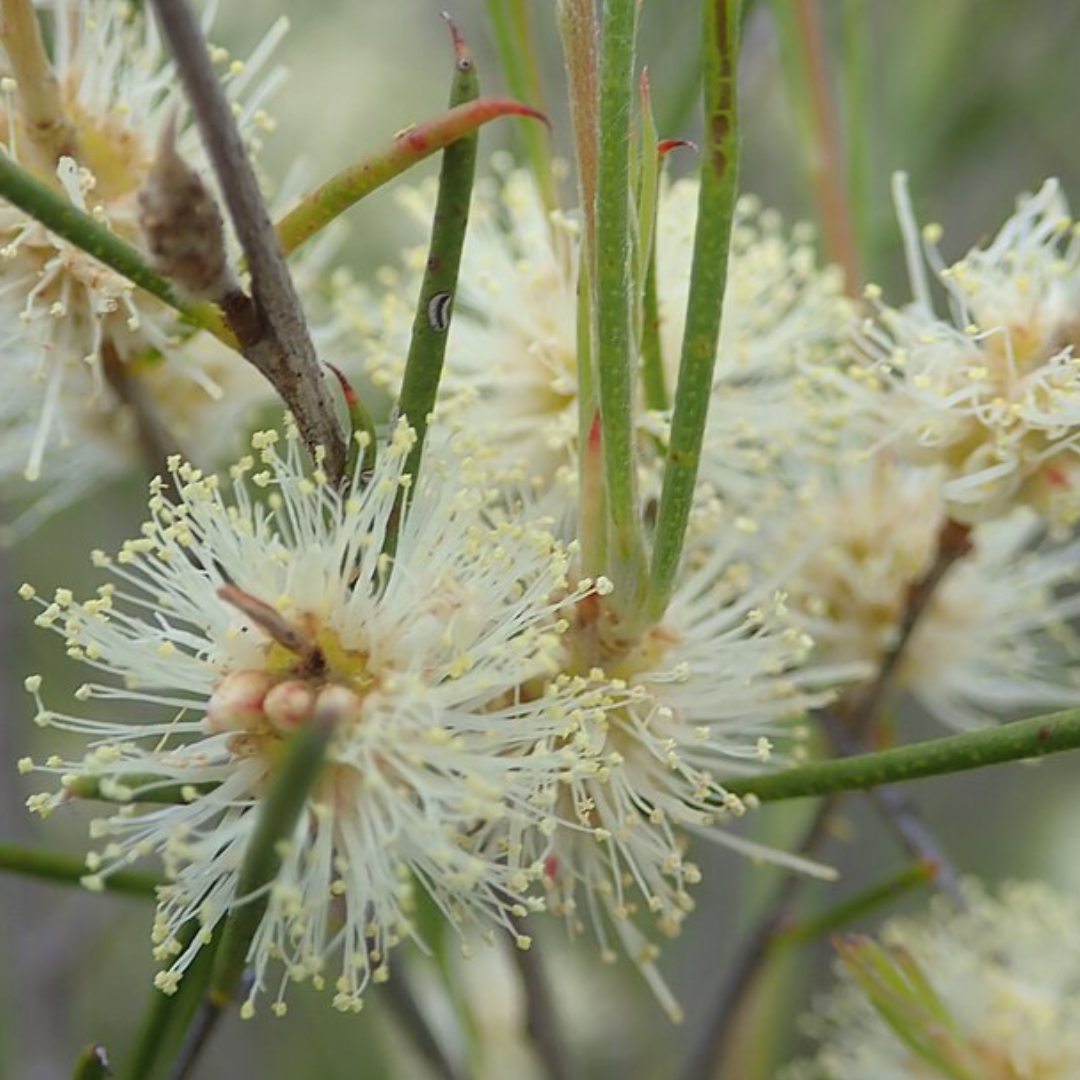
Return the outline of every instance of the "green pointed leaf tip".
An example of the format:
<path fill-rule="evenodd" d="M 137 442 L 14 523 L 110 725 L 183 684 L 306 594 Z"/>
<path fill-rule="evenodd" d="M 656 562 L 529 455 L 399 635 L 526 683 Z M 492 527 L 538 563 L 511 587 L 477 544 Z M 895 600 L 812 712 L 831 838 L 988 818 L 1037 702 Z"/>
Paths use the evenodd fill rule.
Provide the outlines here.
<path fill-rule="evenodd" d="M 981 1080 L 982 1072 L 979 1062 L 967 1043 L 954 1018 L 913 956 L 901 947 L 886 948 L 870 938 L 855 935 L 836 940 L 835 945 L 841 963 L 862 989 L 870 1003 L 897 1037 L 929 1065 L 952 1080 Z"/>
<path fill-rule="evenodd" d="M 514 100 L 489 98 L 465 102 L 436 117 L 409 127 L 395 135 L 388 145 L 340 171 L 308 195 L 291 211 L 281 218 L 275 226 L 283 251 L 290 254 L 356 203 L 423 160 L 495 119 L 513 116 L 538 120 L 547 125 L 549 121 L 543 112 Z"/>
<path fill-rule="evenodd" d="M 72 1080 L 106 1080 L 113 1075 L 104 1047 L 99 1044 L 92 1044 L 83 1051 L 78 1060 L 72 1075 Z"/>

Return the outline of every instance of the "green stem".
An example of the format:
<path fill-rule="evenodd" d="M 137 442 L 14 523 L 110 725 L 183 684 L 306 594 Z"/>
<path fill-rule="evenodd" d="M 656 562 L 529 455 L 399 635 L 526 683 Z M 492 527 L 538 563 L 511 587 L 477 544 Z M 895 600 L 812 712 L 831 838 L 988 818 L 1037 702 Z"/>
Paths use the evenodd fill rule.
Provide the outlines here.
<path fill-rule="evenodd" d="M 633 399 L 636 363 L 632 325 L 635 290 L 632 278 L 634 239 L 630 225 L 631 203 L 630 137 L 634 81 L 634 51 L 638 9 L 637 0 L 609 0 L 605 7 L 602 35 L 595 269 L 596 358 L 610 533 L 608 549 L 609 575 L 616 585 L 612 600 L 623 624 L 630 630 L 640 610 L 645 585 L 646 567 L 636 475 Z"/>
<path fill-rule="evenodd" d="M 91 1044 L 80 1055 L 76 1063 L 72 1076 L 72 1080 L 107 1080 L 112 1074 L 103 1046 L 99 1044 Z"/>
<path fill-rule="evenodd" d="M 239 873 L 235 894 L 237 899 L 247 901 L 232 909 L 222 928 L 220 944 L 215 957 L 207 996 L 208 1004 L 222 1010 L 232 1003 L 243 976 L 250 945 L 261 923 L 270 899 L 270 891 L 266 888 L 276 877 L 282 865 L 282 847 L 295 839 L 298 824 L 312 789 L 322 772 L 325 755 L 335 728 L 336 716 L 316 714 L 313 720 L 292 737 L 264 800 Z"/>
<path fill-rule="evenodd" d="M 694 493 L 717 353 L 738 174 L 737 67 L 739 36 L 739 3 L 735 0 L 705 0 L 704 7 L 704 49 L 703 82 L 705 123 L 698 208 L 684 337 L 650 573 L 647 615 L 654 622 L 662 616 L 674 589 Z"/>
<path fill-rule="evenodd" d="M 155 990 L 132 1052 L 121 1075 L 124 1080 L 149 1080 L 163 1071 L 163 1066 L 175 1058 L 201 1002 L 202 994 L 209 976 L 218 939 L 216 935 L 209 943 L 202 946 L 186 971 L 175 994 L 166 994 Z M 199 929 L 197 922 L 192 919 L 178 934 L 179 945 L 186 950 Z"/>
<path fill-rule="evenodd" d="M 399 412 L 407 421 L 417 437 L 404 468 L 415 480 L 419 473 L 429 416 L 435 407 L 442 373 L 468 220 L 476 166 L 478 137 L 475 132 L 449 145 L 443 153 L 428 256 L 418 299 L 399 400 Z M 451 109 L 472 101 L 479 97 L 479 80 L 471 53 L 451 22 L 455 56 L 455 70 L 450 97 Z"/>
<path fill-rule="evenodd" d="M 643 386 L 646 408 L 656 411 L 663 411 L 668 408 L 669 402 L 660 335 L 660 320 L 658 304 L 655 249 L 650 254 L 646 270 L 643 302 L 641 347 Z"/>
<path fill-rule="evenodd" d="M 966 771 L 1011 761 L 1028 759 L 1080 748 L 1080 708 L 1014 722 L 855 757 L 819 762 L 765 776 L 724 781 L 725 790 L 740 796 L 752 794 L 762 802 L 830 795 L 850 791 L 863 791 L 889 784 Z"/>
<path fill-rule="evenodd" d="M 781 930 L 772 940 L 772 947 L 777 948 L 812 943 L 893 902 L 905 894 L 933 882 L 936 874 L 936 865 L 927 861 L 920 861 L 904 868 L 903 870 L 816 917 Z"/>
<path fill-rule="evenodd" d="M 38 221 L 56 235 L 74 245 L 180 313 L 192 325 L 208 331 L 234 350 L 238 347 L 235 338 L 226 327 L 217 308 L 208 303 L 187 304 L 179 298 L 169 283 L 150 268 L 139 251 L 17 163 L 5 153 L 0 153 L 0 195 Z"/>
<path fill-rule="evenodd" d="M 278 221 L 276 229 L 283 252 L 290 254 L 356 203 L 424 159 L 473 133 L 481 126 L 499 117 L 516 116 L 547 121 L 543 113 L 512 100 L 486 98 L 461 104 L 436 117 L 408 128 L 393 138 L 389 145 L 338 172 L 317 189 L 305 196 L 295 208 Z"/>
<path fill-rule="evenodd" d="M 521 100 L 533 102 L 539 108 L 543 108 L 543 95 L 539 69 L 526 0 L 486 0 L 489 22 L 494 32 L 498 55 L 510 94 Z M 548 133 L 534 127 L 526 127 L 520 134 L 522 146 L 535 178 L 545 206 L 549 210 L 555 209 L 558 204 L 551 164 L 551 147 Z"/>
<path fill-rule="evenodd" d="M 81 885 L 85 879 L 91 875 L 82 859 L 55 853 L 22 848 L 8 843 L 0 843 L 0 871 L 20 874 L 50 881 L 73 885 Z M 102 889 L 109 892 L 154 898 L 157 887 L 162 883 L 161 879 L 151 874 L 127 871 L 119 871 L 101 878 Z"/>

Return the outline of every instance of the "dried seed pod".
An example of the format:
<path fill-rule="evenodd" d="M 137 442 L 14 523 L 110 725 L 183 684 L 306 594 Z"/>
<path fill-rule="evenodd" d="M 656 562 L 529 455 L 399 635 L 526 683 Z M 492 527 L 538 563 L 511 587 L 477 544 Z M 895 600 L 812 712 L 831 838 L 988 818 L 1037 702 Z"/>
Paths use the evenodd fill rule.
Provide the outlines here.
<path fill-rule="evenodd" d="M 215 200 L 197 173 L 183 159 L 176 149 L 176 118 L 174 113 L 163 131 L 154 163 L 139 194 L 140 222 L 148 248 L 157 269 L 193 298 L 217 302 L 237 288 L 236 278 L 229 265 L 225 247 L 223 222 Z"/>

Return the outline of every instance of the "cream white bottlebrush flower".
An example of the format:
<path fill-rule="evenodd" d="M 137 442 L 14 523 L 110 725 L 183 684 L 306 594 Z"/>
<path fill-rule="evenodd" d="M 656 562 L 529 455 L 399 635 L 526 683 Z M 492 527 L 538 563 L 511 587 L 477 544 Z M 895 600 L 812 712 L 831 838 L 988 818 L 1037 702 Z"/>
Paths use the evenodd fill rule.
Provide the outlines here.
<path fill-rule="evenodd" d="M 575 216 L 546 212 L 532 176 L 497 165 L 500 176 L 477 188 L 455 306 L 444 387 L 461 398 L 471 427 L 500 450 L 503 466 L 547 488 L 558 475 L 574 476 L 578 423 L 577 273 L 581 231 Z M 812 248 L 803 230 L 786 235 L 777 216 L 749 197 L 740 201 L 736 212 L 728 286 L 716 375 L 717 392 L 706 445 L 705 471 L 713 486 L 742 502 L 760 500 L 768 468 L 800 439 L 803 453 L 816 424 L 812 406 L 792 407 L 802 388 L 798 369 L 833 354 L 851 318 L 851 309 L 841 292 L 839 274 L 815 265 Z M 662 348 L 669 400 L 674 392 L 689 281 L 698 184 L 682 181 L 661 186 L 656 244 Z M 394 390 L 400 382 L 404 350 L 399 328 L 409 326 L 417 288 L 411 275 L 388 271 L 382 305 L 383 336 L 369 358 L 369 375 Z M 418 220 L 430 221 L 431 192 L 415 191 L 405 195 Z M 666 411 L 647 416 L 642 402 L 642 429 L 665 437 Z M 427 252 L 416 254 L 418 272 Z"/>
<path fill-rule="evenodd" d="M 885 435 L 920 464 L 939 464 L 946 470 L 945 494 L 951 516 L 968 523 L 1002 514 L 1018 502 L 1032 505 L 1057 526 L 1072 524 L 1080 514 L 1080 360 L 1075 356 L 1080 312 L 1080 238 L 1056 180 L 1048 180 L 1036 194 L 1020 198 L 1016 211 L 987 246 L 976 247 L 949 266 L 938 251 L 941 227 L 930 225 L 919 232 L 907 194 L 905 177 L 898 175 L 894 187 L 914 297 L 909 306 L 895 310 L 880 304 L 877 318 L 866 325 L 861 338 L 870 363 L 853 372 L 870 389 Z M 934 280 L 944 289 L 948 315 L 936 315 L 927 264 Z"/>
<path fill-rule="evenodd" d="M 91 458 L 105 476 L 115 473 L 116 457 L 102 448 L 125 449 L 128 462 L 137 459 L 130 440 L 116 437 L 126 422 L 113 423 L 118 398 L 109 383 L 124 378 L 169 422 L 176 399 L 177 423 L 194 447 L 221 441 L 222 417 L 214 406 L 227 394 L 234 412 L 256 397 L 266 398 L 265 384 L 215 340 L 182 328 L 175 313 L 8 203 L 0 202 L 0 320 L 4 324 L 5 392 L 0 408 L 0 484 L 9 492 L 15 478 L 56 480 L 72 491 L 82 490 L 95 471 L 84 467 Z M 0 55 L 0 142 L 6 152 L 127 241 L 139 245 L 137 194 L 152 162 L 163 127 L 177 103 L 177 79 L 153 25 L 132 5 L 104 0 L 39 5 L 52 45 L 50 58 L 58 81 L 58 105 L 67 133 L 59 147 L 31 139 L 24 88 L 15 77 L 17 57 Z M 249 144 L 270 124 L 261 107 L 283 78 L 281 69 L 266 71 L 268 60 L 286 28 L 282 21 L 269 32 L 247 62 L 231 61 L 223 49 L 214 53 Z M 195 130 L 189 126 L 180 134 L 179 151 L 196 166 L 204 160 Z M 58 443 L 77 450 L 77 454 L 52 454 Z M 197 405 L 207 404 L 205 424 Z"/>
<path fill-rule="evenodd" d="M 761 772 L 769 767 L 775 741 L 790 743 L 805 709 L 825 702 L 829 695 L 812 690 L 836 681 L 845 673 L 820 671 L 809 681 L 801 670 L 811 645 L 807 635 L 790 621 L 775 582 L 753 583 L 750 569 L 731 543 L 720 542 L 692 554 L 663 621 L 635 642 L 617 646 L 606 639 L 601 596 L 592 596 L 577 604 L 566 639 L 572 663 L 603 689 L 603 707 L 591 709 L 575 734 L 575 747 L 594 767 L 565 778 L 545 871 L 553 910 L 565 916 L 573 932 L 589 926 L 598 937 L 605 960 L 616 959 L 610 931 L 641 970 L 673 1019 L 682 1012 L 654 966 L 659 951 L 644 925 L 649 921 L 664 936 L 675 936 L 693 905 L 690 888 L 701 878 L 697 867 L 685 859 L 690 833 L 753 855 L 823 874 L 824 868 L 754 844 L 722 827 L 747 809 L 743 801 L 725 791 L 722 778 Z"/>
<path fill-rule="evenodd" d="M 896 676 L 897 690 L 911 697 L 929 714 L 952 727 L 969 728 L 1021 713 L 1080 705 L 1080 641 L 1070 624 L 1080 611 L 1080 545 L 1038 543 L 1042 531 L 1035 513 L 1019 507 L 1009 518 L 976 526 L 970 535 L 971 551 L 954 564 L 937 587 L 905 648 Z M 873 672 L 897 641 L 911 589 L 931 571 L 947 516 L 940 471 L 907 466 L 884 452 L 868 463 L 839 472 L 832 481 L 819 477 L 820 487 L 804 490 L 804 503 L 785 525 L 788 552 L 801 554 L 802 562 L 788 583 L 791 609 L 815 643 L 813 662 L 828 665 L 863 663 Z"/>
<path fill-rule="evenodd" d="M 839 967 L 840 984 L 816 1004 L 815 1014 L 806 1020 L 806 1031 L 821 1045 L 815 1057 L 783 1071 L 780 1080 L 1073 1080 L 1080 1073 L 1080 910 L 1075 901 L 1037 883 L 1006 883 L 994 897 L 970 881 L 964 888 L 965 908 L 939 896 L 926 916 L 887 921 L 880 936 L 884 951 L 867 940 L 848 942 L 841 950 L 847 961 Z"/>
<path fill-rule="evenodd" d="M 256 454 L 233 469 L 234 494 L 226 500 L 214 478 L 174 462 L 179 501 L 153 495 L 150 522 L 114 559 L 96 555 L 111 580 L 83 604 L 61 589 L 37 619 L 66 637 L 69 654 L 113 678 L 88 684 L 75 696 L 104 704 L 108 721 L 46 709 L 32 678 L 41 723 L 86 737 L 90 746 L 83 761 L 48 763 L 70 788 L 78 777 L 99 778 L 101 791 L 123 805 L 93 826 L 102 846 L 90 857 L 91 883 L 145 855 L 160 853 L 171 883 L 162 891 L 155 931 L 162 989 L 172 990 L 200 946 L 201 936 L 182 952 L 177 934 L 193 918 L 208 931 L 245 898 L 236 895 L 238 871 L 285 736 L 310 718 L 320 703 L 333 705 L 340 717 L 326 767 L 293 838 L 249 958 L 256 979 L 251 997 L 270 992 L 278 1012 L 289 980 L 323 981 L 329 965 L 338 967 L 336 1005 L 356 1009 L 367 981 L 386 977 L 389 949 L 412 933 L 412 896 L 417 887 L 426 890 L 454 927 L 513 928 L 512 918 L 537 905 L 525 894 L 540 872 L 523 860 L 521 835 L 550 811 L 549 789 L 559 774 L 576 775 L 566 734 L 579 721 L 579 690 L 569 685 L 543 690 L 562 660 L 560 608 L 588 596 L 588 586 L 567 592 L 567 557 L 543 526 L 488 515 L 487 483 L 466 454 L 430 447 L 392 560 L 382 552 L 399 494 L 411 486 L 402 466 L 415 437 L 401 424 L 362 491 L 342 498 L 321 475 L 305 476 L 294 430 L 283 453 L 272 432 L 255 438 Z M 186 790 L 183 804 L 154 807 L 150 775 Z M 47 811 L 66 801 L 62 791 L 33 798 L 32 806 Z M 280 987 L 270 987 L 270 961 L 281 960 Z M 266 506 L 253 500 L 265 488 Z"/>

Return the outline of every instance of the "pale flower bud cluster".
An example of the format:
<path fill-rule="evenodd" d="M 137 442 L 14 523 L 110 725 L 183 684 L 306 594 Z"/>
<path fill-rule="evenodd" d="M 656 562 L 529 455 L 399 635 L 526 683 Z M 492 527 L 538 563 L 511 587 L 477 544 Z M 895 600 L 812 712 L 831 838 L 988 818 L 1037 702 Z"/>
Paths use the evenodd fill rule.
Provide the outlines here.
<path fill-rule="evenodd" d="M 880 931 L 881 952 L 870 942 L 851 942 L 843 951 L 839 985 L 819 1001 L 804 1027 L 819 1045 L 815 1057 L 781 1072 L 782 1080 L 1021 1080 L 1067 1080 L 1080 1074 L 1080 976 L 1075 959 L 1080 952 L 1080 913 L 1075 900 L 1038 883 L 1006 883 L 995 896 L 973 883 L 966 884 L 961 904 L 939 896 L 923 916 L 889 920 Z M 874 967 L 890 956 L 895 967 L 894 981 L 874 976 Z"/>

